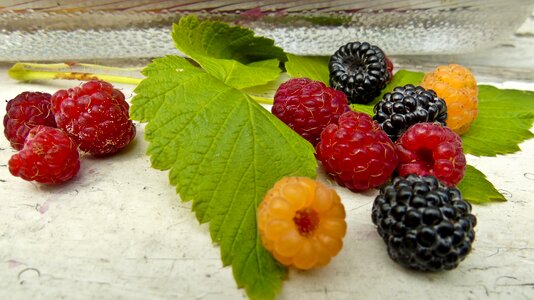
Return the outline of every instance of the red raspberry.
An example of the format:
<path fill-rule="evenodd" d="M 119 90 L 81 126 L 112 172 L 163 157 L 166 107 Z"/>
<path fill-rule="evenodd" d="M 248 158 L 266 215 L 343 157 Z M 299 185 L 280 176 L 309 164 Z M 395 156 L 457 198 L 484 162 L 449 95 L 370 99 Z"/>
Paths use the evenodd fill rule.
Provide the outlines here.
<path fill-rule="evenodd" d="M 79 155 L 76 145 L 65 132 L 59 129 L 40 125 L 33 128 L 29 133 L 22 150 L 12 156 L 8 163 L 11 174 L 28 181 L 36 181 L 41 183 L 52 184 L 59 183 L 67 181 L 75 176 L 79 170 L 80 166 Z"/>
<path fill-rule="evenodd" d="M 53 115 L 50 110 L 50 101 L 51 95 L 47 93 L 35 92 L 23 92 L 7 102 L 6 113 L 3 120 L 4 128 L 4 133 L 6 137 L 10 142 L 12 147 L 18 150 L 22 149 L 25 140 L 30 130 L 37 125 L 43 125 L 52 127 L 56 127 L 56 123 Z"/>
<path fill-rule="evenodd" d="M 82 151 L 98 156 L 112 154 L 127 146 L 135 136 L 135 127 L 129 117 L 128 111 L 129 106 L 125 99 L 124 94 L 107 82 L 94 80 L 85 83 L 80 87 L 76 87 L 65 90 L 59 90 L 52 97 L 52 107 L 58 127 L 66 131 Z"/>
<path fill-rule="evenodd" d="M 466 159 L 464 154 L 460 137 L 449 128 L 436 123 L 419 123 L 412 126 L 397 140 L 396 144 L 397 154 L 399 158 L 399 162 L 397 169 L 399 175 L 404 177 L 410 174 L 414 174 L 422 176 L 431 175 L 437 177 L 440 181 L 449 186 L 453 186 L 460 182 L 464 175 L 466 166 Z"/>
<path fill-rule="evenodd" d="M 335 123 L 342 113 L 349 110 L 348 101 L 345 94 L 342 92 L 326 86 L 322 82 L 316 81 L 306 78 L 293 78 L 280 85 L 274 97 L 274 103 L 272 109 L 272 113 L 312 144 L 316 145 L 319 140 L 321 132 L 328 124 Z"/>
<path fill-rule="evenodd" d="M 386 182 L 394 170 L 397 162 L 394 144 L 383 130 L 366 114 L 350 111 L 341 115 L 338 121 L 339 125 L 335 124 L 329 124 L 321 134 L 321 139 L 316 147 L 317 157 L 322 163 L 327 172 L 341 185 L 346 187 L 353 191 L 361 191 L 378 186 Z"/>

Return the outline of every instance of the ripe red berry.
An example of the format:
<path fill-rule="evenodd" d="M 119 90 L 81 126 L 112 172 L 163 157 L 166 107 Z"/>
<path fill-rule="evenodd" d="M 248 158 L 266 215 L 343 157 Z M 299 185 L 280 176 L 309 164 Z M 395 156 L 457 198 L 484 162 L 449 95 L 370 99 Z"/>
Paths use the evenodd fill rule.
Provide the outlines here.
<path fill-rule="evenodd" d="M 399 161 L 397 168 L 399 175 L 404 177 L 410 174 L 414 174 L 422 176 L 432 175 L 448 186 L 453 186 L 460 182 L 464 175 L 466 166 L 466 159 L 464 154 L 460 137 L 449 128 L 436 123 L 419 123 L 410 127 L 396 142 L 396 148 Z"/>
<path fill-rule="evenodd" d="M 23 92 L 7 102 L 6 113 L 3 120 L 4 130 L 5 137 L 9 140 L 12 147 L 18 150 L 22 149 L 25 140 L 30 130 L 37 125 L 43 125 L 52 127 L 56 127 L 56 123 L 53 115 L 50 110 L 50 103 L 51 95 L 47 93 L 35 92 Z"/>
<path fill-rule="evenodd" d="M 366 114 L 349 111 L 340 116 L 337 124 L 329 124 L 321 134 L 321 140 L 316 147 L 317 157 L 322 163 L 327 172 L 341 185 L 346 187 L 353 191 L 361 191 L 378 186 L 386 182 L 394 170 L 397 162 L 397 158 L 394 145 L 385 132 Z"/>
<path fill-rule="evenodd" d="M 85 83 L 80 87 L 76 87 L 65 90 L 59 90 L 52 97 L 52 107 L 58 127 L 66 131 L 82 151 L 98 156 L 113 154 L 128 145 L 135 136 L 135 127 L 129 117 L 128 106 L 123 93 L 116 89 L 108 82 L 94 80 Z"/>
<path fill-rule="evenodd" d="M 11 174 L 28 181 L 36 181 L 41 183 L 52 184 L 64 182 L 69 180 L 76 175 L 80 167 L 79 155 L 76 144 L 70 139 L 66 133 L 59 129 L 40 125 L 31 129 L 25 142 L 22 150 L 12 156 L 8 163 Z"/>
<path fill-rule="evenodd" d="M 348 102 L 345 94 L 332 88 L 326 86 L 322 82 L 316 81 L 306 78 L 293 78 L 280 85 L 274 97 L 274 103 L 272 109 L 272 113 L 312 144 L 316 145 L 319 140 L 321 132 L 328 124 L 335 123 L 341 114 L 349 110 Z"/>

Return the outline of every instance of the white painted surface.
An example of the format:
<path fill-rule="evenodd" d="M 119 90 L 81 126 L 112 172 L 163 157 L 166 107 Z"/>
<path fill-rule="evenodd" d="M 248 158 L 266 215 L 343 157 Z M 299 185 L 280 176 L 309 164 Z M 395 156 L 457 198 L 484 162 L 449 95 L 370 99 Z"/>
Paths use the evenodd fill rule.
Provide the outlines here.
<path fill-rule="evenodd" d="M 219 256 L 219 248 L 212 244 L 206 225 L 199 226 L 191 210 L 191 203 L 181 203 L 172 186 L 168 185 L 166 173 L 151 169 L 146 152 L 147 144 L 143 138 L 143 126 L 138 125 L 138 134 L 133 144 L 118 155 L 105 159 L 83 158 L 80 174 L 68 184 L 52 187 L 29 183 L 10 175 L 6 165 L 13 152 L 5 138 L 0 138 L 0 299 L 246 299 L 244 291 L 237 289 L 230 268 L 223 268 Z M 521 144 L 522 151 L 516 154 L 490 158 L 468 157 L 468 162 L 483 171 L 506 196 L 509 202 L 473 207 L 478 222 L 473 252 L 455 271 L 432 274 L 417 273 L 402 268 L 389 259 L 384 245 L 371 222 L 370 213 L 375 192 L 356 194 L 337 187 L 347 211 L 348 232 L 342 252 L 327 267 L 309 272 L 291 271 L 279 299 L 478 299 L 485 298 L 534 299 L 534 222 L 532 216 L 534 208 L 534 139 Z M 6 77 L 6 68 L 0 70 L 0 101 L 8 100 L 25 90 L 54 91 L 76 85 L 76 82 L 59 81 L 36 84 L 18 83 Z M 534 84 L 507 82 L 502 87 L 534 90 Z M 133 86 L 120 86 L 127 97 L 131 99 Z M 4 115 L 6 107 L 2 103 L 0 113 Z"/>

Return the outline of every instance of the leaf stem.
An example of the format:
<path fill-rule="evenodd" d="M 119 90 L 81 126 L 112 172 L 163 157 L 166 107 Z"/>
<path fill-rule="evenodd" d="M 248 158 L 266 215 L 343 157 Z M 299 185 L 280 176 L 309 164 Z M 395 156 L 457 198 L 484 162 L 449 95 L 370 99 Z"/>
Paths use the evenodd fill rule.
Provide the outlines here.
<path fill-rule="evenodd" d="M 53 63 L 49 64 L 37 63 L 15 63 L 8 71 L 8 75 L 12 78 L 21 81 L 46 80 L 62 79 L 69 80 L 77 80 L 88 81 L 94 79 L 104 80 L 113 83 L 117 83 L 137 85 L 144 79 L 142 78 L 112 74 L 119 72 L 139 73 L 144 68 L 124 68 L 82 63 Z M 273 105 L 273 99 L 271 98 L 252 95 L 249 94 L 253 100 L 261 104 Z"/>
<path fill-rule="evenodd" d="M 11 78 L 22 81 L 59 79 L 76 80 L 83 80 L 87 81 L 93 79 L 98 79 L 110 82 L 138 85 L 142 80 L 142 78 L 101 73 L 87 72 L 85 69 L 101 71 L 117 71 L 130 72 L 135 71 L 139 72 L 142 68 L 123 68 L 104 66 L 92 64 L 78 63 L 70 64 L 66 63 L 46 64 L 30 63 L 17 63 L 8 70 L 8 74 Z M 75 71 L 76 67 L 82 67 L 84 71 Z"/>

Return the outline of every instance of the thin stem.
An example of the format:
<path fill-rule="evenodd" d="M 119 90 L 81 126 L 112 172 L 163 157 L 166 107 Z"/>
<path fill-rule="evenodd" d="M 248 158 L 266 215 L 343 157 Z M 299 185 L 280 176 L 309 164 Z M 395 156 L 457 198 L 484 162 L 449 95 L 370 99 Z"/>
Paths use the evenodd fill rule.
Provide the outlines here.
<path fill-rule="evenodd" d="M 102 80 L 114 83 L 120 83 L 136 85 L 142 81 L 142 78 L 137 78 L 133 77 L 99 73 L 87 72 L 82 72 L 72 71 L 73 67 L 79 66 L 96 70 L 121 71 L 139 71 L 141 68 L 125 68 L 111 67 L 89 64 L 64 64 L 66 63 L 50 64 L 22 63 L 17 63 L 8 70 L 8 74 L 11 78 L 22 81 L 57 79 L 82 80 L 86 81 L 94 79 Z"/>
<path fill-rule="evenodd" d="M 22 81 L 47 80 L 59 79 L 88 81 L 94 79 L 102 80 L 113 83 L 117 83 L 137 85 L 144 79 L 134 77 L 109 74 L 92 72 L 86 72 L 87 70 L 92 71 L 103 71 L 140 72 L 143 68 L 128 68 L 112 67 L 92 64 L 78 63 L 59 63 L 51 64 L 29 63 L 17 63 L 8 70 L 8 74 L 11 78 Z M 265 97 L 250 95 L 252 99 L 261 104 L 273 105 L 273 99 Z M 81 67 L 81 71 L 74 70 Z"/>

